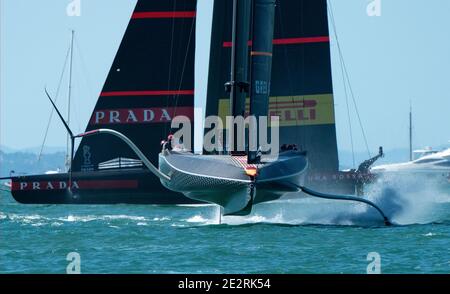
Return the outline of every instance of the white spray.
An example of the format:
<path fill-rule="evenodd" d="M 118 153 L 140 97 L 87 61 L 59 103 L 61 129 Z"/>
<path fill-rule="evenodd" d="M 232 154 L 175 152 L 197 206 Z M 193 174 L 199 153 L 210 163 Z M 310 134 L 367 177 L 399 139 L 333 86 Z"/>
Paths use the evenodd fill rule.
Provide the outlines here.
<path fill-rule="evenodd" d="M 408 225 L 450 221 L 450 185 L 445 178 L 441 177 L 430 178 L 424 175 L 401 175 L 385 174 L 374 183 L 365 187 L 365 197 L 379 206 L 393 223 L 397 225 Z M 361 203 L 326 200 L 302 196 L 297 199 L 283 200 L 256 205 L 251 215 L 244 217 L 227 216 L 222 218 L 222 224 L 237 225 L 256 223 L 266 223 L 300 225 L 306 224 L 331 225 L 376 226 L 383 226 L 383 221 L 378 212 L 373 208 Z M 217 209 L 213 209 L 210 216 L 211 220 L 205 223 L 209 224 L 217 223 Z"/>

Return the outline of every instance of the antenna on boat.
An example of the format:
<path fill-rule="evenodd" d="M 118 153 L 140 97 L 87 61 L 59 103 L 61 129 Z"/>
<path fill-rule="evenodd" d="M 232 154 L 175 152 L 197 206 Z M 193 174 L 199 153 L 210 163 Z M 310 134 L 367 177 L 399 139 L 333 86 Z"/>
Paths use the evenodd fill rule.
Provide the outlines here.
<path fill-rule="evenodd" d="M 67 125 L 70 125 L 71 111 L 71 107 L 72 85 L 73 63 L 74 40 L 75 32 L 76 31 L 72 30 L 71 31 L 71 41 L 70 54 L 69 75 L 68 97 L 68 104 Z M 73 149 L 73 145 L 74 144 L 70 144 L 70 140 L 74 139 L 68 135 L 70 134 L 67 135 L 66 152 L 66 160 L 65 164 L 66 166 L 66 170 L 69 170 L 73 156 L 73 152 L 72 150 L 70 154 L 72 155 L 69 160 L 69 148 Z"/>

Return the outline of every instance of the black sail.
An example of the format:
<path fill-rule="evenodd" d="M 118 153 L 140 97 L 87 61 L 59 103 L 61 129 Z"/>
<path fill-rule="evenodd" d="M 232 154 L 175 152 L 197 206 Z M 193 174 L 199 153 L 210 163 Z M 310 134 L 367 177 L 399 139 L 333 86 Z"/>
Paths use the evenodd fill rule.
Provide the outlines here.
<path fill-rule="evenodd" d="M 128 26 L 86 130 L 88 131 L 100 128 L 107 128 L 117 130 L 131 139 L 153 163 L 157 165 L 157 158 L 161 147 L 159 143 L 171 133 L 170 126 L 173 117 L 183 115 L 193 119 L 194 91 L 195 24 L 196 16 L 196 0 L 139 0 L 131 16 Z M 73 171 L 88 171 L 97 170 L 99 164 L 118 158 L 137 159 L 132 150 L 117 138 L 106 135 L 83 138 L 76 153 L 73 167 Z"/>
<path fill-rule="evenodd" d="M 329 33 L 326 0 L 276 0 L 275 28 L 273 45 L 272 78 L 270 96 L 269 113 L 280 117 L 280 144 L 295 144 L 307 151 L 311 170 L 325 172 L 338 171 L 338 162 L 331 68 Z M 207 103 L 206 110 L 207 115 L 218 115 L 223 118 L 229 113 L 229 100 L 223 88 L 223 82 L 227 81 L 229 74 L 231 47 L 231 29 L 232 1 L 215 1 L 212 34 Z M 253 46 L 250 40 L 249 47 Z"/>

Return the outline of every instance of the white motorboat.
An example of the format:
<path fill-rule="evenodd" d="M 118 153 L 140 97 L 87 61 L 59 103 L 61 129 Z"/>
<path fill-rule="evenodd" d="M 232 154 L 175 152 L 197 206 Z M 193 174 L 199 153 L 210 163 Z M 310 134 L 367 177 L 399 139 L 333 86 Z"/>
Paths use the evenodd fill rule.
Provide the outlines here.
<path fill-rule="evenodd" d="M 444 176 L 448 179 L 450 178 L 450 148 L 442 151 L 433 151 L 432 149 L 418 150 L 414 153 L 418 153 L 423 154 L 416 159 L 408 162 L 382 165 L 376 166 L 371 168 L 371 172 L 375 174 L 386 173 L 409 173 L 407 174 L 415 173 L 435 175 Z"/>

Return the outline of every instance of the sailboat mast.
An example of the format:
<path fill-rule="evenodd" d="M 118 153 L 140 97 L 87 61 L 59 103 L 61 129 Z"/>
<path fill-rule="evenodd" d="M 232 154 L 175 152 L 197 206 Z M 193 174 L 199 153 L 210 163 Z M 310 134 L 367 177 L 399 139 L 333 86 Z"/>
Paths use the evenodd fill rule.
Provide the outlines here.
<path fill-rule="evenodd" d="M 74 39 L 74 35 L 75 33 L 73 29 L 71 32 L 71 45 L 70 54 L 69 75 L 68 96 L 68 102 L 67 125 L 71 126 L 70 125 L 71 111 L 71 105 L 72 85 L 73 63 L 73 59 Z M 71 138 L 69 134 L 67 135 L 66 152 L 66 169 L 68 170 L 71 164 L 71 159 L 72 161 L 71 155 L 72 151 L 71 150 Z"/>
<path fill-rule="evenodd" d="M 410 161 L 413 161 L 413 154 L 412 139 L 413 141 L 412 135 L 413 137 L 412 130 L 412 107 L 410 104 L 409 121 L 409 145 Z"/>
<path fill-rule="evenodd" d="M 251 8 L 252 1 L 244 0 L 233 0 L 233 16 L 232 39 L 231 70 L 230 81 L 225 84 L 226 89 L 230 94 L 230 112 L 233 118 L 240 116 L 244 117 L 245 115 L 246 98 L 249 91 L 248 72 L 248 43 L 250 30 Z M 235 124 L 230 139 L 229 146 L 232 154 L 235 154 L 245 152 L 245 150 L 238 150 L 239 142 L 245 143 L 245 133 L 237 128 Z"/>
<path fill-rule="evenodd" d="M 253 44 L 251 54 L 251 74 L 250 109 L 250 115 L 256 117 L 258 124 L 256 136 L 250 136 L 252 142 L 249 142 L 249 146 L 259 146 L 259 134 L 260 118 L 268 116 L 272 61 L 275 9 L 275 0 L 254 0 L 253 11 Z M 257 155 L 257 150 L 249 150 L 248 155 L 248 162 L 253 163 L 258 160 Z"/>

